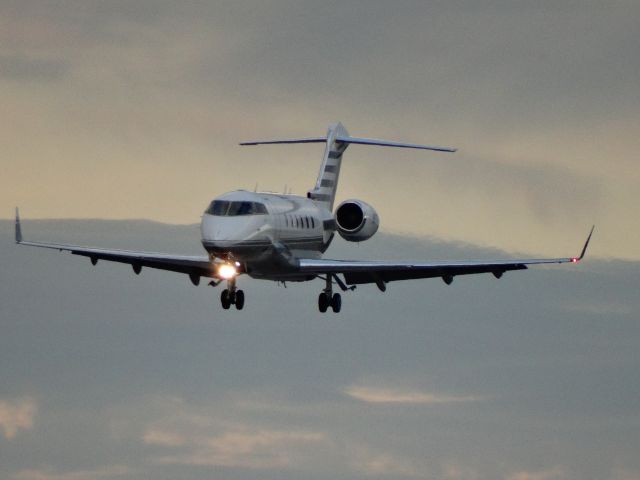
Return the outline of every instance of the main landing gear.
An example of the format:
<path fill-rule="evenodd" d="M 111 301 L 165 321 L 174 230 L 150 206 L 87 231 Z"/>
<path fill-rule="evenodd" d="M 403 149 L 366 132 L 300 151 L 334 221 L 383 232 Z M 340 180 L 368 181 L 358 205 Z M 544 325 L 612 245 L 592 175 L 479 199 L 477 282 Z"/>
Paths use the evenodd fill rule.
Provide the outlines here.
<path fill-rule="evenodd" d="M 340 312 L 342 302 L 340 293 L 333 293 L 332 288 L 332 277 L 329 273 L 325 279 L 326 283 L 325 289 L 319 294 L 318 301 L 318 308 L 321 313 L 325 313 L 330 306 L 335 313 Z"/>
<path fill-rule="evenodd" d="M 330 306 L 336 314 L 341 311 L 341 295 L 338 293 L 330 294 L 332 293 L 323 291 L 319 294 L 318 301 L 318 306 L 320 313 L 325 313 Z"/>
<path fill-rule="evenodd" d="M 222 308 L 226 310 L 230 308 L 231 305 L 235 305 L 237 310 L 242 310 L 244 306 L 245 300 L 244 291 L 236 288 L 235 278 L 228 281 L 228 288 L 224 289 L 221 293 L 221 297 L 220 297 Z"/>

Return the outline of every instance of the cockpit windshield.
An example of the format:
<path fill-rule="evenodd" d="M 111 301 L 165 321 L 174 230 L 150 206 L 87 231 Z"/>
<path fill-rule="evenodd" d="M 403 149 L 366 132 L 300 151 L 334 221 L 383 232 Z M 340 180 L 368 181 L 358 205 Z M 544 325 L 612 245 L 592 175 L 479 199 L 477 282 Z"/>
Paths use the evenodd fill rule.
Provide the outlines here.
<path fill-rule="evenodd" d="M 235 201 L 213 200 L 205 213 L 208 214 L 218 216 L 229 216 L 252 215 L 260 215 L 268 213 L 265 205 L 257 202 L 239 201 Z"/>

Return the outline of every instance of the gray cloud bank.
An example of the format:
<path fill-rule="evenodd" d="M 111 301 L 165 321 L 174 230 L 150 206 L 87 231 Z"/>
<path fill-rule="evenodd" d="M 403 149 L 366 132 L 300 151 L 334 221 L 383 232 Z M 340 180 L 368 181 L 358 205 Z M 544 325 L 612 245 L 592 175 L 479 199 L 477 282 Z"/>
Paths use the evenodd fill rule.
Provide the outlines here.
<path fill-rule="evenodd" d="M 182 275 L 144 270 L 138 278 L 128 267 L 101 262 L 94 268 L 86 259 L 13 245 L 13 224 L 3 220 L 0 224 L 0 402 L 5 435 L 0 435 L 0 477 L 19 480 L 171 478 L 288 479 L 298 478 L 605 479 L 636 478 L 640 473 L 638 458 L 640 399 L 638 344 L 640 337 L 637 262 L 587 260 L 578 265 L 512 273 L 497 281 L 490 275 L 457 279 L 450 287 L 437 280 L 394 283 L 383 295 L 374 287 L 362 287 L 345 297 L 341 315 L 319 315 L 314 304 L 320 284 L 289 285 L 286 290 L 273 284 L 241 279 L 249 300 L 243 312 L 224 312 L 218 307 L 218 290 L 203 286 L 196 288 Z M 175 252 L 199 252 L 197 228 L 142 221 L 25 221 L 24 232 L 28 238 Z M 365 258 L 490 258 L 507 254 L 462 244 L 410 239 L 382 233 L 358 247 L 336 241 L 330 256 Z"/>

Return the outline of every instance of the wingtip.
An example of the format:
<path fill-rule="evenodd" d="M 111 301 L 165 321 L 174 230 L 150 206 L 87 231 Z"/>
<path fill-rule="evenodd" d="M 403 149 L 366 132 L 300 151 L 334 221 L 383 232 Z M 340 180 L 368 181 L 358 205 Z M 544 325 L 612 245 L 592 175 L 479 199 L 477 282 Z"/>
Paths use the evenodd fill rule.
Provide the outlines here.
<path fill-rule="evenodd" d="M 20 219 L 19 214 L 19 209 L 20 208 L 16 207 L 15 212 L 15 241 L 18 245 L 19 244 L 21 243 L 23 239 L 22 235 Z"/>
<path fill-rule="evenodd" d="M 595 225 L 593 225 L 582 249 L 580 256 L 577 257 L 573 259 L 575 263 L 583 259 L 585 255 L 590 241 L 595 228 Z"/>

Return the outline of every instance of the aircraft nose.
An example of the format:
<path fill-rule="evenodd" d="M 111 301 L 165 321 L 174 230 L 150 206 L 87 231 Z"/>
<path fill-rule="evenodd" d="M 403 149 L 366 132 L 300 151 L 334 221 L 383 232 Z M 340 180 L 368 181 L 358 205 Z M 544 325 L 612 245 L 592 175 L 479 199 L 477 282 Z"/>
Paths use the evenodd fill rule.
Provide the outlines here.
<path fill-rule="evenodd" d="M 212 241 L 230 241 L 236 239 L 238 231 L 223 218 L 216 218 L 207 222 L 203 229 L 203 236 Z"/>
<path fill-rule="evenodd" d="M 245 239 L 258 229 L 259 225 L 257 225 L 246 217 L 243 219 L 240 217 L 209 217 L 202 220 L 202 238 L 212 242 L 225 242 L 239 241 Z"/>

